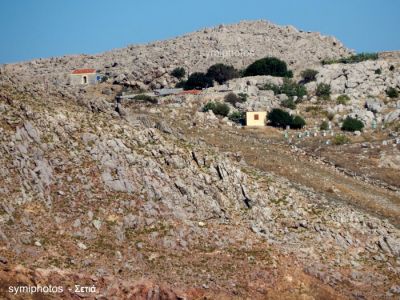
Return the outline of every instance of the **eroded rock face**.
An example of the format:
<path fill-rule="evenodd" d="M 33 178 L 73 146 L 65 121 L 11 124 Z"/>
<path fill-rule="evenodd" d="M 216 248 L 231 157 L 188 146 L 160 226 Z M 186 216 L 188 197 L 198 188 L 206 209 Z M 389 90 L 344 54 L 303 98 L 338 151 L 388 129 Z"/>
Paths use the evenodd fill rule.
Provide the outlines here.
<path fill-rule="evenodd" d="M 327 65 L 317 68 L 319 72 L 316 77 L 317 78 L 316 83 L 325 83 L 331 85 L 331 90 L 333 94 L 345 94 L 352 95 L 355 97 L 373 97 L 385 95 L 385 91 L 390 87 L 396 88 L 400 88 L 400 72 L 398 67 L 391 71 L 392 62 L 391 62 L 380 59 L 375 61 L 368 61 L 352 64 L 337 64 Z M 317 85 L 313 82 L 306 85 L 309 91 L 314 91 Z"/>

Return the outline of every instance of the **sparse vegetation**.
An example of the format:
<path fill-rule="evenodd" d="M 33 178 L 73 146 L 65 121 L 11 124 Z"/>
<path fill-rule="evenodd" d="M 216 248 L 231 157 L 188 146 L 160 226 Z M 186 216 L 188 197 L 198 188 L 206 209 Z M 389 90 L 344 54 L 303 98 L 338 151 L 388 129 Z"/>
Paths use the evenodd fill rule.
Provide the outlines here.
<path fill-rule="evenodd" d="M 133 97 L 134 100 L 143 101 L 155 104 L 157 103 L 157 99 L 151 96 L 144 94 L 139 94 Z"/>
<path fill-rule="evenodd" d="M 389 68 L 389 70 L 393 72 L 395 69 L 394 65 L 391 65 Z"/>
<path fill-rule="evenodd" d="M 327 121 L 323 121 L 320 126 L 320 130 L 328 130 L 329 129 L 329 125 Z"/>
<path fill-rule="evenodd" d="M 386 91 L 387 96 L 390 98 L 397 98 L 399 95 L 398 91 L 394 88 L 393 87 L 389 87 Z"/>
<path fill-rule="evenodd" d="M 291 109 L 295 109 L 296 108 L 296 104 L 293 99 L 294 98 L 291 98 L 281 101 L 281 106 L 284 107 Z"/>
<path fill-rule="evenodd" d="M 347 64 L 358 63 L 363 61 L 372 60 L 377 60 L 378 58 L 378 54 L 376 53 L 361 53 L 346 57 L 348 58 L 330 59 L 326 59 L 322 61 L 322 63 L 323 65 L 340 63 Z"/>
<path fill-rule="evenodd" d="M 344 121 L 341 129 L 345 131 L 349 131 L 352 132 L 356 131 L 360 131 L 363 129 L 364 125 L 361 121 L 355 118 L 349 117 L 347 117 Z"/>
<path fill-rule="evenodd" d="M 333 140 L 333 144 L 337 145 L 341 145 L 346 144 L 350 142 L 350 138 L 343 134 L 339 134 L 335 135 L 335 136 Z"/>
<path fill-rule="evenodd" d="M 212 66 L 208 69 L 206 76 L 219 83 L 220 84 L 222 84 L 231 79 L 239 77 L 239 72 L 232 66 L 220 63 Z"/>
<path fill-rule="evenodd" d="M 184 88 L 186 90 L 191 90 L 196 89 L 200 90 L 206 88 L 212 87 L 213 85 L 213 80 L 209 78 L 206 74 L 200 72 L 196 72 L 191 74 L 186 82 L 185 81 Z"/>
<path fill-rule="evenodd" d="M 305 86 L 297 83 L 290 79 L 286 78 L 285 78 L 282 85 L 280 86 L 273 84 L 267 84 L 261 89 L 267 90 L 271 90 L 273 91 L 275 95 L 280 94 L 285 94 L 289 97 L 291 97 L 298 96 L 296 97 L 301 98 L 306 95 L 307 95 L 307 90 Z"/>
<path fill-rule="evenodd" d="M 178 79 L 183 79 L 181 78 L 185 77 L 186 73 L 185 69 L 182 67 L 178 67 L 174 69 L 171 73 L 171 75 Z"/>
<path fill-rule="evenodd" d="M 375 70 L 374 73 L 378 75 L 382 74 L 382 70 L 379 68 Z"/>
<path fill-rule="evenodd" d="M 318 71 L 311 69 L 306 69 L 301 72 L 302 79 L 302 83 L 308 83 L 316 80 L 316 76 L 318 73 Z"/>
<path fill-rule="evenodd" d="M 324 100 L 329 100 L 330 98 L 331 90 L 331 86 L 328 84 L 323 83 L 319 83 L 317 86 L 316 92 L 316 96 Z"/>
<path fill-rule="evenodd" d="M 338 106 L 339 104 L 346 105 L 347 105 L 350 100 L 350 97 L 344 94 L 342 95 L 340 95 L 337 99 L 337 101 L 336 99 Z"/>
<path fill-rule="evenodd" d="M 247 67 L 243 73 L 244 77 L 251 76 L 263 75 L 267 75 L 279 77 L 289 77 L 289 78 L 293 77 L 292 71 L 288 70 L 287 65 L 284 61 L 274 57 L 266 57 L 256 61 Z"/>
<path fill-rule="evenodd" d="M 306 123 L 302 117 L 298 116 L 292 116 L 287 112 L 281 109 L 276 108 L 271 111 L 268 115 L 268 120 L 270 125 L 276 127 L 287 128 L 285 127 L 289 126 L 294 129 L 299 129 L 305 126 Z"/>

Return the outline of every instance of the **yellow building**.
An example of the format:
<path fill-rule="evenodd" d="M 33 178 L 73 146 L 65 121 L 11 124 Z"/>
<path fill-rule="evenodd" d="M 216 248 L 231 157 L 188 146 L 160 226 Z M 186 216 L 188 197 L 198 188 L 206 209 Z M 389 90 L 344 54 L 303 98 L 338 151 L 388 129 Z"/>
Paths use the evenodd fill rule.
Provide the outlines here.
<path fill-rule="evenodd" d="M 246 125 L 249 126 L 265 126 L 267 112 L 246 112 Z"/>

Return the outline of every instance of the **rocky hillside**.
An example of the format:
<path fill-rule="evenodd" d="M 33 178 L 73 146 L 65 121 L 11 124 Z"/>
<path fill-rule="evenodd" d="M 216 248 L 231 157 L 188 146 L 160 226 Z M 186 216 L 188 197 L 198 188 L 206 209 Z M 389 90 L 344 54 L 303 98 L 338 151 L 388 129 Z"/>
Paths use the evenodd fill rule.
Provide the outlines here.
<path fill-rule="evenodd" d="M 394 143 L 382 146 L 381 139 L 395 133 L 383 130 L 373 134 L 367 130 L 350 145 L 327 145 L 316 138 L 304 147 L 299 143 L 288 143 L 277 128 L 263 128 L 258 131 L 242 127 L 201 108 L 210 100 L 223 100 L 228 90 L 249 95 L 240 109 L 269 109 L 279 106 L 286 95 L 263 89 L 266 83 L 282 84 L 283 79 L 269 76 L 238 78 L 195 95 L 160 96 L 156 102 L 124 101 L 116 109 L 115 96 L 121 92 L 125 83 L 138 87 L 170 85 L 174 80 L 166 74 L 176 66 L 184 65 L 191 70 L 203 70 L 213 63 L 224 61 L 242 67 L 257 58 L 269 55 L 281 56 L 295 70 L 314 67 L 319 71 L 316 81 L 308 84 L 309 93 L 295 108 L 306 116 L 311 128 L 333 111 L 332 122 L 336 131 L 345 115 L 360 111 L 385 120 L 389 114 L 395 114 L 394 119 L 384 124 L 395 128 L 399 112 L 397 99 L 389 99 L 384 95 L 385 87 L 398 85 L 398 63 L 384 59 L 351 65 L 319 66 L 321 58 L 346 56 L 350 52 L 334 39 L 264 22 L 244 22 L 240 24 L 207 29 L 172 40 L 118 50 L 99 55 L 56 58 L 3 66 L 0 75 L 0 299 L 37 299 L 40 295 L 9 295 L 9 285 L 64 285 L 64 292 L 53 297 L 67 299 L 227 299 L 380 299 L 400 296 L 400 233 L 398 219 L 400 214 L 397 160 L 399 146 Z M 74 87 L 66 84 L 67 73 L 74 68 L 92 66 L 110 74 L 110 81 L 93 86 Z M 246 45 L 256 57 L 232 57 L 218 58 L 213 51 L 237 50 L 239 45 Z M 332 99 L 322 102 L 314 96 L 315 83 L 330 83 L 333 90 Z M 67 289 L 75 284 L 96 286 L 95 294 Z M 336 97 L 343 92 L 351 97 L 345 108 L 338 108 Z M 317 156 L 321 149 L 328 155 L 323 159 Z M 381 165 L 383 155 L 391 162 Z M 299 132 L 291 131 L 293 138 Z"/>
<path fill-rule="evenodd" d="M 333 37 L 324 36 L 318 33 L 301 31 L 291 26 L 279 26 L 266 21 L 257 21 L 255 22 L 243 22 L 232 25 L 223 25 L 213 28 L 206 29 L 169 40 L 156 42 L 144 45 L 135 45 L 97 55 L 84 55 L 35 60 L 27 63 L 9 65 L 5 68 L 18 74 L 26 80 L 41 83 L 45 81 L 52 84 L 63 84 L 67 82 L 69 72 L 74 69 L 87 67 L 95 68 L 120 83 L 128 83 L 134 86 L 142 87 L 149 86 L 153 88 L 167 87 L 177 82 L 168 73 L 176 67 L 184 67 L 188 72 L 203 71 L 215 63 L 220 62 L 231 64 L 238 68 L 243 68 L 257 59 L 267 56 L 275 56 L 287 62 L 290 68 L 296 71 L 301 70 L 306 66 L 318 65 L 322 59 L 348 56 L 351 52 L 339 41 Z"/>

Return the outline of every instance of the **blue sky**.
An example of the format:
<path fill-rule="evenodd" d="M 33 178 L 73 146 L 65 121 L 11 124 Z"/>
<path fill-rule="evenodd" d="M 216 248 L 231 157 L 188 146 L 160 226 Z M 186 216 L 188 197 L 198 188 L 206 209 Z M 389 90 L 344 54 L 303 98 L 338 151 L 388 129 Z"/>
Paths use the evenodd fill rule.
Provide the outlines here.
<path fill-rule="evenodd" d="M 260 0 L 204 0 L 200 1 L 182 0 L 148 0 L 144 1 L 120 0 L 2 0 L 0 4 L 0 63 L 8 63 L 29 60 L 35 58 L 85 53 L 92 54 L 132 44 L 169 38 L 210 26 L 233 23 L 243 20 L 251 20 L 266 19 L 281 25 L 291 24 L 300 29 L 319 32 L 337 37 L 348 47 L 359 52 L 368 52 L 388 50 L 400 50 L 400 0 L 282 0 L 278 1 Z"/>

